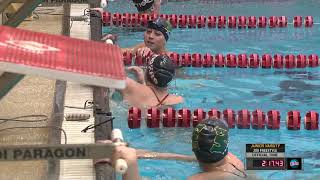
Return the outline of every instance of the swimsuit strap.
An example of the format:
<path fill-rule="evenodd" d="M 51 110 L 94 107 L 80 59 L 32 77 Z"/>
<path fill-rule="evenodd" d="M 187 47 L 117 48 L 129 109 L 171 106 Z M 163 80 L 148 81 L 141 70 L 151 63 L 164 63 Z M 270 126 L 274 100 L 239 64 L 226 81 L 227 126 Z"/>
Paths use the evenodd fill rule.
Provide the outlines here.
<path fill-rule="evenodd" d="M 152 91 L 156 97 L 158 101 L 158 104 L 155 106 L 164 105 L 163 103 L 169 95 L 169 93 L 161 100 L 160 100 L 155 91 L 151 86 L 149 86 Z"/>
<path fill-rule="evenodd" d="M 167 98 L 169 96 L 169 92 L 158 104 L 157 106 L 161 105 L 165 105 L 163 103 Z"/>
<path fill-rule="evenodd" d="M 227 163 L 231 165 L 232 165 L 235 169 L 242 173 L 242 175 L 240 175 L 234 172 L 228 171 L 222 169 L 223 172 L 231 173 L 232 174 L 242 178 L 247 178 L 247 174 L 243 171 L 238 168 L 233 164 L 229 162 Z"/>
<path fill-rule="evenodd" d="M 233 164 L 229 162 L 228 163 L 230 164 L 237 170 L 243 174 L 243 176 L 241 176 L 235 173 L 232 173 L 238 176 L 243 178 L 247 178 L 247 174 L 243 171 L 238 168 Z"/>

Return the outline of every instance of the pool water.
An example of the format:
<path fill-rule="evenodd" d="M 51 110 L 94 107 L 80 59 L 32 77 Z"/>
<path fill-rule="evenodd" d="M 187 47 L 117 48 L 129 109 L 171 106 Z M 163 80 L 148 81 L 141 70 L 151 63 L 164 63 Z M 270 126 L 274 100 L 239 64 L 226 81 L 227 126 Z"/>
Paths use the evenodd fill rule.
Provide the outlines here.
<path fill-rule="evenodd" d="M 317 68 L 291 69 L 278 70 L 274 69 L 202 68 L 182 68 L 177 73 L 177 77 L 170 87 L 171 92 L 181 95 L 185 98 L 185 102 L 174 108 L 178 109 L 185 107 L 191 110 L 201 108 L 207 111 L 212 108 L 216 108 L 221 111 L 228 108 L 238 111 L 242 109 L 247 109 L 252 112 L 256 109 L 260 109 L 266 112 L 273 109 L 279 110 L 281 114 L 281 130 L 250 130 L 230 129 L 230 144 L 229 151 L 238 156 L 241 160 L 245 161 L 245 144 L 256 143 L 286 143 L 286 156 L 304 157 L 304 171 L 257 171 L 253 172 L 261 179 L 319 179 L 320 170 L 319 131 L 309 131 L 302 129 L 298 131 L 290 131 L 285 128 L 285 121 L 286 113 L 291 110 L 300 110 L 302 119 L 308 111 L 313 110 L 319 112 L 319 104 L 320 74 Z M 315 24 L 313 28 L 294 28 L 290 24 L 288 28 L 260 29 L 174 29 L 170 36 L 167 46 L 170 51 L 181 53 L 198 53 L 203 54 L 208 53 L 213 54 L 220 53 L 224 54 L 255 53 L 261 55 L 265 53 L 274 54 L 319 54 L 320 44 L 320 25 Z M 230 0 L 226 1 L 208 0 L 197 0 L 185 2 L 167 2 L 162 8 L 162 13 L 167 14 L 220 15 L 269 16 L 273 15 L 277 16 L 286 15 L 291 23 L 293 17 L 298 15 L 303 16 L 312 15 L 315 22 L 320 22 L 320 1 L 312 0 L 307 1 L 301 0 L 257 0 L 253 2 L 249 0 Z M 140 129 L 129 129 L 127 123 L 127 106 L 121 103 L 112 102 L 112 110 L 116 117 L 114 124 L 115 128 L 122 128 L 125 138 L 133 147 L 162 152 L 168 152 L 192 155 L 191 146 L 191 128 L 173 128 L 147 129 L 144 123 Z M 200 171 L 197 164 L 175 161 L 139 160 L 140 170 L 141 175 L 150 179 L 183 179 Z M 116 27 L 105 27 L 104 32 L 119 34 L 119 46 L 128 47 L 143 41 L 143 32 L 134 32 Z M 109 11 L 113 13 L 118 12 L 135 12 L 135 8 L 130 1 L 116 0 L 109 3 Z"/>

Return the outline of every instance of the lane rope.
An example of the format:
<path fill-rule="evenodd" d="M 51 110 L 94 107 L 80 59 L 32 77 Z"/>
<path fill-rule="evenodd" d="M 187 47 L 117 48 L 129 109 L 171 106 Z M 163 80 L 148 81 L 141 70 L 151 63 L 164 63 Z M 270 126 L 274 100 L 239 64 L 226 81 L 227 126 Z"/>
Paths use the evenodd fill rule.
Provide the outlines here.
<path fill-rule="evenodd" d="M 310 28 L 314 25 L 318 25 L 320 23 L 314 21 L 313 16 L 294 16 L 289 23 L 288 17 L 284 16 L 268 16 L 270 17 L 262 16 L 257 17 L 255 16 L 217 16 L 189 15 L 179 14 L 181 15 L 173 14 L 160 14 L 159 16 L 169 21 L 171 22 L 172 28 L 230 28 L 234 29 L 236 28 L 240 29 L 249 28 L 285 28 L 291 25 L 295 28 L 299 28 L 303 27 Z M 150 14 L 126 13 L 118 13 L 102 12 L 101 16 L 102 20 L 104 26 L 111 26 L 134 27 L 147 26 L 148 21 L 156 19 L 159 15 L 154 14 L 148 15 Z"/>
<path fill-rule="evenodd" d="M 222 111 L 220 111 L 217 109 L 213 108 L 206 112 L 201 108 L 198 108 L 193 111 L 187 108 L 177 109 L 169 108 L 162 110 L 154 107 L 148 109 L 146 117 L 144 118 L 146 122 L 146 126 L 149 128 L 158 128 L 162 127 L 164 128 L 183 127 L 187 128 L 196 126 L 200 122 L 208 117 L 224 118 L 228 124 L 229 128 L 248 129 L 260 129 L 279 130 L 280 128 L 281 116 L 279 110 L 271 110 L 266 113 L 259 109 L 253 110 L 251 113 L 248 109 L 243 109 L 236 112 L 236 111 L 229 108 Z M 319 114 L 315 111 L 308 111 L 305 115 L 303 122 L 301 120 L 301 116 L 300 112 L 296 110 L 293 110 L 288 112 L 285 120 L 282 121 L 285 122 L 287 130 L 300 130 L 303 123 L 306 130 L 319 130 Z M 142 116 L 141 109 L 135 107 L 131 107 L 128 111 L 128 124 L 129 128 L 140 128 L 141 126 Z"/>
<path fill-rule="evenodd" d="M 238 68 L 271 68 L 280 69 L 285 68 L 289 69 L 296 68 L 319 67 L 319 58 L 317 54 L 312 54 L 308 55 L 302 54 L 295 55 L 291 54 L 284 55 L 280 54 L 273 54 L 275 55 L 267 54 L 260 55 L 258 54 L 227 54 L 225 55 L 221 54 L 217 54 L 213 55 L 208 53 L 204 54 L 195 53 L 193 54 L 187 53 L 179 54 L 172 51 L 169 55 L 171 59 L 177 67 L 189 67 L 206 68 L 215 67 Z M 123 58 L 124 64 L 127 66 L 135 65 L 136 66 L 142 66 L 146 65 L 149 58 L 142 58 L 141 56 L 127 52 L 123 52 Z"/>

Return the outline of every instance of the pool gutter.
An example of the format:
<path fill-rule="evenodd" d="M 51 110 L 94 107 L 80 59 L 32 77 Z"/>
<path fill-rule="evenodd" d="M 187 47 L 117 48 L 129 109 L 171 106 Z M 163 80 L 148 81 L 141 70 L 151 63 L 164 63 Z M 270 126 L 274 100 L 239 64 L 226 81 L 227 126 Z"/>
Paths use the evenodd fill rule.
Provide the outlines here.
<path fill-rule="evenodd" d="M 55 84 L 55 88 L 53 104 L 53 111 L 50 123 L 51 123 L 50 126 L 61 127 L 64 119 L 64 107 L 66 88 L 66 81 L 63 81 L 57 80 Z M 65 3 L 64 5 L 63 3 L 63 12 L 64 14 L 62 22 L 62 35 L 66 36 L 70 36 L 70 10 L 71 6 L 69 3 Z M 59 179 L 60 173 L 60 161 L 58 160 L 48 160 L 48 166 L 47 179 L 51 180 L 55 180 Z M 48 143 L 51 144 L 61 144 L 61 132 L 56 130 L 57 129 L 50 129 L 48 137 Z"/>
<path fill-rule="evenodd" d="M 95 107 L 94 111 L 95 125 L 108 120 L 109 118 L 108 116 L 110 111 L 109 102 L 109 89 L 105 88 L 97 87 L 93 87 L 93 99 Z M 96 180 L 115 180 L 116 178 L 115 173 L 112 167 L 107 163 L 98 163 L 94 164 L 96 176 Z M 102 37 L 102 25 L 101 18 L 96 18 L 100 15 L 94 10 L 90 16 L 90 26 L 91 40 L 100 41 Z M 106 140 L 111 138 L 112 125 L 112 121 L 107 122 L 95 128 L 95 142 L 102 140 Z M 100 3 L 91 3 L 89 7 L 94 8 L 100 7 Z"/>

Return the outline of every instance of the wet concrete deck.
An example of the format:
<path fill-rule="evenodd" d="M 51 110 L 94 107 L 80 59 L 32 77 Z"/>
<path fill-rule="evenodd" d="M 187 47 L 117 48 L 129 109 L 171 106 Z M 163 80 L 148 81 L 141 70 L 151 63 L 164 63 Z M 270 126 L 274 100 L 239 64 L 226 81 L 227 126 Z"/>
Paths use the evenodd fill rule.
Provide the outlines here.
<path fill-rule="evenodd" d="M 30 76 L 25 76 L 5 97 L 0 100 L 0 118 L 12 118 L 27 115 L 46 115 L 49 119 L 45 122 L 38 122 L 34 123 L 22 122 L 6 122 L 1 124 L 1 129 L 11 127 L 36 126 L 44 126 L 50 124 L 53 109 L 55 85 L 56 80 L 51 80 L 40 77 Z M 0 175 L 0 179 L 11 179 L 22 180 L 27 179 L 38 180 L 47 179 L 47 161 L 30 161 L 26 162 L 0 162 L 0 167 L 1 171 Z M 0 130 L 0 145 L 15 144 L 47 144 L 48 140 L 49 128 L 26 128 L 20 129 L 14 129 L 2 131 Z M 62 30 L 62 18 L 63 10 L 62 6 L 60 7 L 47 7 L 52 12 L 59 15 L 38 14 L 39 18 L 31 21 L 24 21 L 18 28 L 40 32 L 43 32 L 53 34 L 61 34 Z M 44 12 L 44 8 L 39 8 L 37 12 Z"/>

